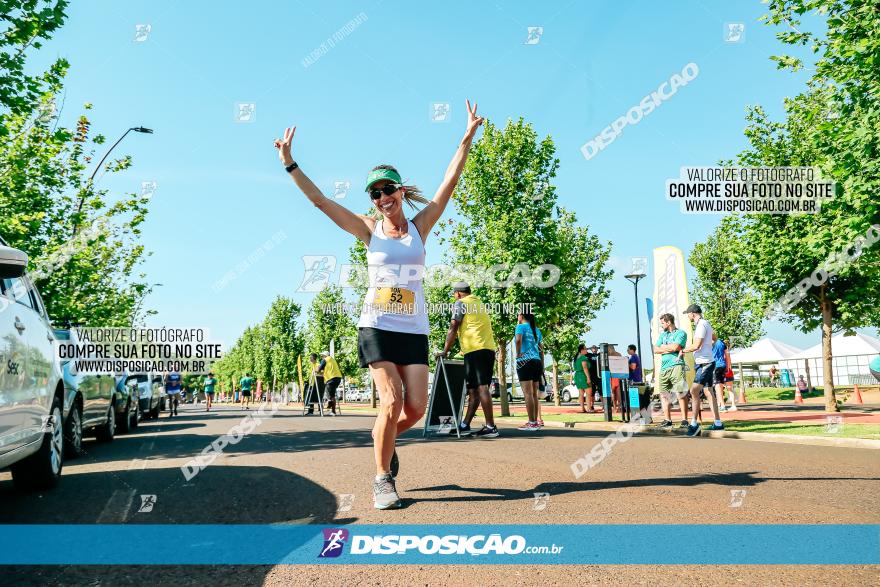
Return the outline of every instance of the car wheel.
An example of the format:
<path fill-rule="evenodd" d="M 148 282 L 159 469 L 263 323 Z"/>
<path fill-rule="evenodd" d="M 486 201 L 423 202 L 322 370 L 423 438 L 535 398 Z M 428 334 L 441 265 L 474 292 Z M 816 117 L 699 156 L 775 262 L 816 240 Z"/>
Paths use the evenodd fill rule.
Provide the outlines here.
<path fill-rule="evenodd" d="M 149 417 L 152 419 L 158 419 L 159 415 L 160 407 L 160 405 L 158 401 L 155 406 L 156 407 L 151 408 L 149 412 Z"/>
<path fill-rule="evenodd" d="M 99 426 L 96 430 L 96 438 L 101 442 L 110 442 L 114 439 L 116 428 L 116 424 L 115 403 L 111 403 L 108 412 L 107 419 L 103 425 Z"/>
<path fill-rule="evenodd" d="M 44 433 L 41 445 L 37 452 L 12 466 L 13 481 L 16 487 L 26 491 L 52 488 L 58 484 L 63 464 L 64 442 L 63 423 L 60 399 L 56 397 L 53 401 L 50 413 L 53 424 L 48 432 Z"/>
<path fill-rule="evenodd" d="M 69 414 L 64 426 L 64 438 L 65 458 L 72 459 L 79 457 L 83 454 L 82 443 L 83 436 L 82 429 L 82 424 L 81 407 L 75 402 Z"/>
<path fill-rule="evenodd" d="M 513 397 L 511 393 L 509 392 L 508 391 L 507 396 L 508 403 L 512 403 L 513 399 Z"/>
<path fill-rule="evenodd" d="M 136 401 L 133 406 L 133 409 L 130 415 L 130 428 L 135 430 L 138 426 L 140 421 L 140 411 L 139 406 Z"/>
<path fill-rule="evenodd" d="M 564 390 L 562 394 L 562 401 L 566 403 L 571 401 L 571 397 L 570 393 L 566 390 Z"/>
<path fill-rule="evenodd" d="M 132 423 L 131 418 L 130 401 L 126 406 L 121 418 L 119 418 L 118 426 L 120 433 L 126 434 L 132 431 Z"/>

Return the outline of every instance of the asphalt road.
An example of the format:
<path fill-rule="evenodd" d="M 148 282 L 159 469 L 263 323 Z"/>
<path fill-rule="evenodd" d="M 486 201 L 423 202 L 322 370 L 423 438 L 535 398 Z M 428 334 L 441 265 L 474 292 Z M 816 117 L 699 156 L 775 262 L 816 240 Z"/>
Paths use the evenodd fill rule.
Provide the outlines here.
<path fill-rule="evenodd" d="M 397 484 L 406 508 L 383 512 L 372 508 L 371 481 L 374 472 L 370 439 L 371 415 L 350 415 L 334 418 L 305 417 L 286 409 L 262 424 L 188 483 L 179 468 L 241 420 L 245 412 L 224 406 L 206 415 L 201 406 L 183 406 L 180 417 L 143 422 L 137 431 L 104 445 L 87 438 L 84 457 L 66 463 L 60 487 L 41 494 L 18 494 L 8 472 L 0 472 L 0 520 L 4 523 L 206 524 L 322 523 L 610 524 L 880 523 L 880 456 L 873 450 L 779 444 L 722 439 L 645 436 L 617 445 L 606 459 L 578 481 L 569 466 L 604 437 L 606 432 L 549 428 L 533 434 L 502 427 L 502 438 L 490 440 L 421 439 L 421 430 L 408 432 L 399 443 L 401 470 Z M 880 568 L 867 566 L 569 566 L 276 566 L 101 567 L 77 566 L 0 568 L 4 584 L 11 585 L 258 585 L 323 584 L 428 585 L 464 581 L 470 584 L 647 584 L 652 583 L 732 584 L 816 584 L 875 585 Z M 156 495 L 153 511 L 140 513 L 141 495 Z M 155 550 L 157 563 L 161 563 L 164 545 L 142 545 Z M 732 492 L 745 490 L 741 503 L 732 502 Z M 549 500 L 536 501 L 535 493 L 549 493 Z M 583 549 L 601 549 L 603 545 L 586 543 Z M 725 548 L 711 542 L 705 548 Z"/>

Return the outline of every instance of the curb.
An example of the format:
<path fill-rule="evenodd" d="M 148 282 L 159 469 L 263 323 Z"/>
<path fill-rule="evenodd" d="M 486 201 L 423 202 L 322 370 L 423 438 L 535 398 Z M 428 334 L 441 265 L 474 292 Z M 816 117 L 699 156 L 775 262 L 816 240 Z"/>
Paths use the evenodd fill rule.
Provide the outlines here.
<path fill-rule="evenodd" d="M 702 437 L 735 439 L 752 441 L 821 446 L 827 446 L 847 448 L 880 449 L 880 440 L 853 438 L 835 438 L 752 432 L 725 431 L 702 431 Z M 544 427 L 563 428 L 579 428 L 587 430 L 597 430 L 614 432 L 624 423 L 616 422 L 612 423 L 604 422 L 570 422 L 546 421 Z M 635 434 L 647 436 L 682 436 L 676 429 L 664 430 L 656 428 L 647 427 Z M 496 422 L 512 424 L 522 424 L 522 419 L 495 417 Z"/>

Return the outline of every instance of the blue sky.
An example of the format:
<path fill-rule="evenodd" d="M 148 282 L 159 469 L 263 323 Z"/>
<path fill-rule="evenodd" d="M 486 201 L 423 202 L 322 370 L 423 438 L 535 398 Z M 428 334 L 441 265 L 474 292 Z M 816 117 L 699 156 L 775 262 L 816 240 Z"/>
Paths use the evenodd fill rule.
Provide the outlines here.
<path fill-rule="evenodd" d="M 611 301 L 593 323 L 588 342 L 632 343 L 635 329 L 632 286 L 623 277 L 633 256 L 651 257 L 652 247 L 674 244 L 687 253 L 714 228 L 721 216 L 686 216 L 664 198 L 665 179 L 677 176 L 680 166 L 712 165 L 742 150 L 745 106 L 759 103 L 779 117 L 783 98 L 799 92 L 807 76 L 777 71 L 769 56 L 783 51 L 771 28 L 757 22 L 765 7 L 756 0 L 659 3 L 635 2 L 449 2 L 434 6 L 391 1 L 316 3 L 303 1 L 238 3 L 146 1 L 124 3 L 96 0 L 72 3 L 67 24 L 33 61 L 35 69 L 62 55 L 71 62 L 62 121 L 70 123 L 84 102 L 93 102 L 93 128 L 113 140 L 130 125 L 155 128 L 155 135 L 130 134 L 116 154 L 131 153 L 135 165 L 128 171 L 101 179 L 101 186 L 120 192 L 140 191 L 142 181 L 158 182 L 142 241 L 153 253 L 144 266 L 151 283 L 162 283 L 146 301 L 158 313 L 149 324 L 210 328 L 215 339 L 231 344 L 245 326 L 261 319 L 275 295 L 287 295 L 306 305 L 313 294 L 295 293 L 304 276 L 303 255 L 335 255 L 344 263 L 352 240 L 309 204 L 281 169 L 271 140 L 295 123 L 294 158 L 325 193 L 333 193 L 334 181 L 351 181 L 352 189 L 341 203 L 360 213 L 369 205 L 361 186 L 366 173 L 377 163 L 391 163 L 430 194 L 436 189 L 466 125 L 465 98 L 479 101 L 479 112 L 499 124 L 522 115 L 540 134 L 553 136 L 561 163 L 556 183 L 559 200 L 604 240 L 612 240 L 615 270 Z M 699 64 L 699 76 L 588 162 L 579 147 L 691 61 Z M 280 230 L 287 237 L 218 292 L 211 287 Z M 769 323 L 767 334 L 805 349 L 820 340 L 818 332 L 804 335 L 783 324 Z M 363 13 L 361 24 L 307 68 L 302 61 L 345 24 Z M 724 43 L 723 30 L 726 22 L 746 23 L 744 43 Z M 431 122 L 429 114 L 433 102 L 451 103 L 449 123 Z M 236 122 L 236 103 L 255 103 L 255 122 Z M 529 26 L 544 27 L 538 44 L 525 44 Z M 440 262 L 442 247 L 430 240 L 428 263 Z M 148 38 L 134 42 L 137 24 L 150 25 Z M 650 269 L 639 296 L 650 295 Z M 648 345 L 647 326 L 643 316 L 642 345 Z"/>

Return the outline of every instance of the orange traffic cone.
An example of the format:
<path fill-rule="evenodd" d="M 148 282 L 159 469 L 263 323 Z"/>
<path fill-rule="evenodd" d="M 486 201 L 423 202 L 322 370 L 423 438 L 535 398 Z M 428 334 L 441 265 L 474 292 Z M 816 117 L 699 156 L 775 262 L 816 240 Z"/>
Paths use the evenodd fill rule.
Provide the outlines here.
<path fill-rule="evenodd" d="M 795 392 L 794 403 L 797 404 L 804 404 L 800 389 L 797 387 L 795 387 Z"/>
<path fill-rule="evenodd" d="M 740 387 L 738 397 L 738 402 L 741 404 L 746 404 L 747 402 L 746 396 L 743 387 Z"/>
<path fill-rule="evenodd" d="M 859 390 L 858 385 L 854 385 L 854 402 L 857 404 L 863 404 L 863 401 Z"/>

